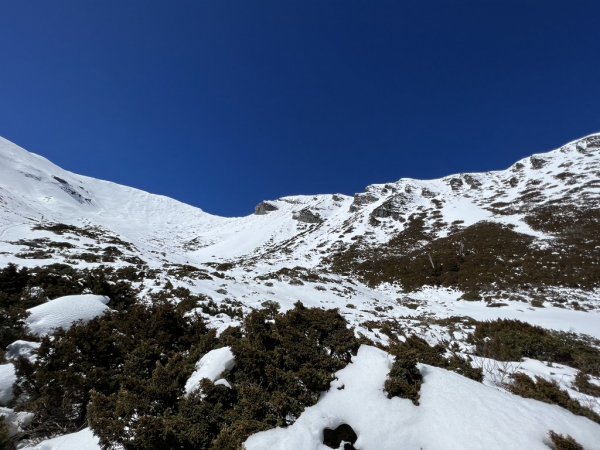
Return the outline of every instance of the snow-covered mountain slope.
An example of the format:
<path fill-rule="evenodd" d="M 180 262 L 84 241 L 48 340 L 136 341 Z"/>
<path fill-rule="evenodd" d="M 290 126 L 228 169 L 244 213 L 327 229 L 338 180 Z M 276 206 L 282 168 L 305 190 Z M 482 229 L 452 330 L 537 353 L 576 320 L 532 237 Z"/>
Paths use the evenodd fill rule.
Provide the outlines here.
<path fill-rule="evenodd" d="M 177 241 L 184 241 L 191 236 L 228 221 L 205 213 L 199 209 L 165 197 L 149 194 L 145 192 L 113 183 L 76 175 L 62 169 L 42 157 L 28 152 L 5 140 L 0 138 L 0 222 L 4 228 L 2 232 L 4 236 L 11 227 L 26 226 L 44 221 L 82 226 L 100 226 L 150 248 L 168 236 Z"/>
<path fill-rule="evenodd" d="M 353 242 L 358 238 L 371 245 L 385 243 L 408 226 L 416 213 L 424 216 L 426 228 L 439 238 L 448 235 L 453 228 L 463 228 L 481 221 L 489 221 L 514 227 L 515 231 L 543 239 L 553 235 L 533 227 L 526 219 L 528 215 L 545 207 L 599 208 L 600 201 L 600 136 L 593 135 L 565 145 L 557 150 L 523 159 L 504 171 L 453 175 L 437 180 L 402 179 L 394 183 L 368 186 L 364 192 L 351 197 L 340 195 L 292 196 L 266 202 L 257 207 L 257 214 L 239 218 L 217 217 L 171 199 L 108 182 L 76 175 L 63 170 L 41 157 L 30 153 L 0 138 L 0 220 L 2 237 L 20 225 L 29 226 L 41 221 L 87 227 L 100 226 L 149 253 L 164 248 L 171 258 L 197 263 L 252 258 L 268 259 L 272 262 L 298 260 L 306 267 L 317 266 L 331 248 Z"/>
<path fill-rule="evenodd" d="M 354 324 L 426 315 L 436 317 L 467 316 L 476 318 L 517 317 L 565 330 L 573 329 L 600 337 L 597 326 L 600 294 L 600 135 L 592 135 L 567 144 L 554 151 L 525 158 L 504 171 L 453 175 L 437 180 L 402 179 L 394 183 L 370 186 L 353 197 L 342 195 L 293 196 L 260 203 L 253 215 L 237 218 L 216 217 L 178 201 L 109 182 L 75 175 L 5 140 L 0 140 L 0 264 L 14 263 L 30 267 L 62 262 L 76 267 L 129 266 L 157 272 L 159 281 L 144 282 L 149 291 L 168 280 L 219 302 L 234 301 L 249 309 L 269 300 L 290 308 L 294 301 L 339 308 Z M 476 302 L 456 301 L 464 292 L 472 293 Z M 547 308 L 533 308 L 522 301 L 544 303 Z M 222 317 L 224 327 L 231 319 Z"/>
<path fill-rule="evenodd" d="M 56 265 L 52 276 L 96 276 L 98 269 L 111 284 L 124 280 L 139 291 L 139 301 L 167 298 L 183 307 L 190 315 L 199 314 L 220 333 L 250 311 L 276 304 L 285 312 L 299 301 L 308 307 L 334 308 L 363 336 L 382 346 L 415 333 L 431 344 L 442 343 L 445 349 L 484 371 L 484 386 L 468 385 L 435 369 L 425 368 L 426 380 L 438 380 L 440 389 L 450 385 L 476 391 L 489 402 L 481 406 L 488 414 L 509 374 L 520 372 L 557 382 L 572 397 L 600 414 L 599 399 L 576 388 L 577 368 L 556 364 L 549 367 L 535 359 L 499 362 L 480 353 L 470 338 L 481 320 L 515 319 L 552 330 L 583 335 L 593 345 L 600 345 L 600 133 L 573 141 L 553 151 L 525 158 L 503 171 L 453 175 L 435 180 L 401 179 L 394 183 L 372 185 L 354 196 L 340 195 L 292 196 L 261 202 L 253 215 L 235 218 L 218 217 L 172 199 L 112 183 L 70 173 L 44 159 L 0 138 L 0 269 L 10 263 L 31 268 Z M 541 447 L 548 426 L 591 443 L 598 428 L 560 410 L 552 420 L 535 424 L 535 432 L 522 438 Z M 290 436 L 302 442 L 320 442 L 320 437 L 306 431 L 301 424 L 326 410 L 327 404 L 317 405 L 288 432 L 268 431 L 248 443 L 268 442 L 283 448 Z M 101 304 L 96 314 L 82 316 L 76 301 L 61 304 L 61 318 L 91 318 L 113 307 Z M 82 439 L 95 449 L 98 442 L 88 430 L 38 448 L 62 448 L 63 440 L 78 442 Z M 511 399 L 505 411 L 551 411 L 546 407 Z M 41 282 L 27 291 L 35 304 L 54 299 Z M 431 407 L 411 417 L 427 429 Z M 377 356 L 383 369 L 376 390 L 389 368 L 385 356 Z M 430 445 L 423 436 L 415 436 L 411 442 Z M 36 305 L 45 321 L 43 310 L 53 302 Z M 561 416 L 574 426 L 559 427 Z M 84 289 L 76 294 L 106 294 Z M 589 383 L 600 385 L 600 378 L 592 376 Z M 4 370 L 13 375 L 12 361 Z M 507 433 L 512 421 L 498 433 Z M 330 398 L 343 395 L 332 390 Z M 341 417 L 330 417 L 332 424 Z"/>

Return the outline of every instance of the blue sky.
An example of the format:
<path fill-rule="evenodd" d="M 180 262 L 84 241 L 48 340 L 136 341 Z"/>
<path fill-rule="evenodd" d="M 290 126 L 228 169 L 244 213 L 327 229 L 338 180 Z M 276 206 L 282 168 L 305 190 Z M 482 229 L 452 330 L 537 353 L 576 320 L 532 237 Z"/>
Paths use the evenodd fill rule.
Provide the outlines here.
<path fill-rule="evenodd" d="M 432 178 L 458 172 L 501 169 L 527 154 L 551 149 L 567 141 L 600 130 L 600 1 L 465 1 L 241 0 L 187 1 L 117 0 L 31 0 L 0 3 L 0 135 L 74 172 L 118 182 L 178 199 L 219 215 L 249 214 L 260 200 L 286 195 L 361 191 L 367 184 L 393 181 L 402 177 Z"/>

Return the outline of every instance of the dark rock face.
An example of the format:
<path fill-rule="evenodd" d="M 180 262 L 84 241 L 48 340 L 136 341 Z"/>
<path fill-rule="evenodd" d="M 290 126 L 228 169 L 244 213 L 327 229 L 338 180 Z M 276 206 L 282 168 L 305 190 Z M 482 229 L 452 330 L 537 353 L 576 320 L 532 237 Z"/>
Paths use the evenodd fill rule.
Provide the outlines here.
<path fill-rule="evenodd" d="M 531 157 L 530 159 L 531 165 L 533 169 L 540 169 L 544 167 L 547 163 L 547 162 L 545 159 L 536 157 Z"/>
<path fill-rule="evenodd" d="M 450 179 L 449 183 L 453 191 L 457 191 L 461 188 L 463 187 L 463 180 L 458 177 L 452 177 L 454 178 Z"/>
<path fill-rule="evenodd" d="M 373 210 L 370 216 L 372 218 L 393 218 L 397 220 L 400 216 L 395 206 L 393 199 L 389 199 L 378 207 Z"/>
<path fill-rule="evenodd" d="M 311 224 L 320 223 L 324 221 L 319 215 L 314 213 L 308 208 L 303 209 L 294 213 L 293 218 L 298 221 Z"/>
<path fill-rule="evenodd" d="M 270 203 L 266 202 L 260 202 L 255 208 L 255 214 L 258 215 L 265 215 L 272 211 L 278 210 L 278 208 L 274 205 Z"/>
<path fill-rule="evenodd" d="M 323 443 L 330 448 L 339 449 L 342 442 L 344 442 L 344 450 L 356 450 L 353 444 L 356 442 L 358 436 L 349 424 L 340 424 L 336 429 L 325 428 L 323 431 Z"/>
<path fill-rule="evenodd" d="M 358 212 L 359 208 L 363 206 L 374 202 L 379 199 L 375 196 L 368 193 L 359 194 L 355 195 L 353 202 L 350 207 L 350 212 Z"/>
<path fill-rule="evenodd" d="M 84 203 L 91 204 L 92 200 L 89 198 L 85 197 L 81 194 L 65 180 L 56 176 L 52 176 L 59 184 L 60 188 L 72 197 L 77 201 L 82 204 Z"/>
<path fill-rule="evenodd" d="M 378 207 L 374 209 L 370 215 L 370 218 L 374 220 L 384 218 L 391 218 L 395 220 L 401 220 L 403 215 L 406 211 L 406 206 L 412 197 L 411 195 L 403 193 L 399 193 L 390 197 Z"/>
<path fill-rule="evenodd" d="M 591 155 L 594 151 L 598 151 L 600 148 L 600 136 L 592 136 L 582 140 L 577 143 L 576 147 L 577 151 L 583 154 L 587 155 Z"/>
<path fill-rule="evenodd" d="M 474 177 L 474 176 L 467 174 L 465 174 L 463 178 L 466 183 L 473 189 L 477 189 L 477 188 L 481 187 L 481 182 Z"/>

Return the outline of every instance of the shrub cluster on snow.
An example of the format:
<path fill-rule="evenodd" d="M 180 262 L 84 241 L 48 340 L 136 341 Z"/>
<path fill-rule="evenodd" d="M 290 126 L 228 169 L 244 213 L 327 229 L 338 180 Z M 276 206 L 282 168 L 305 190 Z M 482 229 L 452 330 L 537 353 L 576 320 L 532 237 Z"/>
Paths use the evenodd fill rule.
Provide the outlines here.
<path fill-rule="evenodd" d="M 241 328 L 229 329 L 217 338 L 215 330 L 209 330 L 199 316 L 191 316 L 170 302 L 158 301 L 150 306 L 135 303 L 43 338 L 35 360 L 21 359 L 16 362 L 19 381 L 16 387 L 19 398 L 25 399 L 19 407 L 35 413 L 35 419 L 27 431 L 30 438 L 77 431 L 88 423 L 104 447 L 120 446 L 126 449 L 163 448 L 217 449 L 238 448 L 247 437 L 258 431 L 291 424 L 307 406 L 316 403 L 321 392 L 327 390 L 335 372 L 347 364 L 358 347 L 358 342 L 344 320 L 336 311 L 306 308 L 300 304 L 284 314 L 271 307 L 253 312 L 246 317 Z M 194 369 L 202 370 L 202 356 L 217 354 L 212 349 L 221 349 L 228 346 L 236 364 L 225 364 L 227 384 L 214 379 L 220 374 L 201 373 L 202 379 L 189 382 Z"/>
<path fill-rule="evenodd" d="M 24 429 L 9 430 L 0 419 L 0 448 L 11 448 L 15 440 L 25 436 L 32 441 L 72 432 L 69 442 L 95 435 L 92 446 L 131 449 L 177 448 L 202 449 L 237 449 L 251 436 L 269 436 L 266 441 L 250 437 L 249 448 L 273 441 L 275 448 L 286 448 L 282 430 L 291 429 L 312 405 L 322 412 L 323 391 L 335 401 L 346 402 L 367 418 L 369 414 L 343 395 L 362 389 L 361 384 L 351 385 L 334 378 L 345 371 L 362 343 L 370 344 L 365 338 L 358 339 L 338 311 L 308 308 L 298 303 L 288 312 L 280 312 L 274 302 L 264 302 L 263 308 L 244 315 L 239 303 L 214 303 L 207 297 L 172 285 L 148 297 L 148 302 L 140 303 L 129 281 L 145 277 L 136 268 L 76 270 L 62 264 L 44 268 L 20 269 L 13 265 L 0 270 L 0 319 L 5 326 L 0 331 L 7 357 L 17 370 L 17 384 L 10 383 L 10 408 L 36 413 L 34 420 Z M 378 361 L 380 379 L 369 388 L 377 394 L 380 420 L 386 421 L 386 407 L 402 402 L 401 411 L 427 422 L 427 373 L 435 373 L 441 381 L 447 372 L 431 372 L 435 367 L 451 371 L 480 382 L 484 376 L 481 369 L 472 367 L 467 357 L 443 344 L 432 345 L 416 335 L 404 336 L 389 326 L 384 354 L 365 349 L 369 361 Z M 591 378 L 599 375 L 600 353 L 594 346 L 571 334 L 553 332 L 517 321 L 471 322 L 475 330 L 468 341 L 476 354 L 502 361 L 515 361 L 525 357 L 566 364 L 581 370 L 572 385 L 582 392 L 597 397 L 598 387 Z M 318 415 L 310 421 L 311 437 L 298 437 L 298 442 L 337 445 L 364 448 L 366 424 L 355 415 L 343 416 L 341 406 L 334 406 L 336 417 Z M 598 415 L 569 397 L 559 386 L 540 378 L 535 380 L 517 372 L 507 389 L 518 395 L 553 404 L 598 422 Z M 100 310 L 88 316 L 61 315 L 58 324 L 48 324 L 47 317 L 76 301 L 99 300 Z M 546 428 L 536 442 L 552 442 L 556 448 L 573 448 L 576 428 L 557 428 L 556 422 L 547 422 L 557 430 L 552 434 Z M 206 325 L 200 313 L 223 313 L 240 320 L 241 326 L 227 329 L 220 335 Z M 350 372 L 365 371 L 365 378 L 372 374 L 362 362 Z M 32 334 L 42 322 L 48 325 L 37 337 Z M 81 292 L 93 292 L 96 296 L 68 297 Z M 110 296 L 109 310 L 100 296 Z M 92 428 L 84 433 L 78 431 L 87 426 Z M 364 397 L 364 405 L 373 399 Z M 397 439 L 409 439 L 403 433 Z"/>
<path fill-rule="evenodd" d="M 466 227 L 449 227 L 447 223 L 441 223 L 442 228 L 448 227 L 449 231 L 447 236 L 439 237 L 437 228 L 426 225 L 436 218 L 436 210 L 411 214 L 402 230 L 386 243 L 373 246 L 365 245 L 362 239 L 344 247 L 329 257 L 333 271 L 343 274 L 354 274 L 373 287 L 385 282 L 399 282 L 407 290 L 415 290 L 426 285 L 454 287 L 469 293 L 473 299 L 478 298 L 478 292 L 484 290 L 500 291 L 520 289 L 529 290 L 533 287 L 542 289 L 547 286 L 582 287 L 590 289 L 596 287 L 600 276 L 600 266 L 589 262 L 600 258 L 600 253 L 597 243 L 600 238 L 600 211 L 596 208 L 579 208 L 559 206 L 546 206 L 528 212 L 527 222 L 535 229 L 553 234 L 554 239 L 542 247 L 534 245 L 535 240 L 533 236 L 517 232 L 514 228 L 499 223 L 482 221 Z"/>

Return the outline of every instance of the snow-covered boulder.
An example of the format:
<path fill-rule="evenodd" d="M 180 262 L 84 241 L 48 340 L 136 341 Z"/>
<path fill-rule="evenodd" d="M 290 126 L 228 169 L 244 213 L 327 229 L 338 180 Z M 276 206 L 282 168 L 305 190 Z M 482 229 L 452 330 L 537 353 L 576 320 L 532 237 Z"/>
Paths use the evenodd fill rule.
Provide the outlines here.
<path fill-rule="evenodd" d="M 21 340 L 17 340 L 7 346 L 5 355 L 8 360 L 15 360 L 21 358 L 25 358 L 33 363 L 37 357 L 36 353 L 39 348 L 41 344 L 38 342 L 27 341 Z"/>
<path fill-rule="evenodd" d="M 32 447 L 27 447 L 20 450 L 99 450 L 101 449 L 98 438 L 92 432 L 90 428 L 85 428 L 80 431 L 42 441 L 38 444 Z"/>
<path fill-rule="evenodd" d="M 15 369 L 13 364 L 6 364 L 0 365 L 0 405 L 5 405 L 13 399 L 13 386 L 16 381 Z"/>
<path fill-rule="evenodd" d="M 245 442 L 245 450 L 263 450 L 328 449 L 321 441 L 324 428 L 335 428 L 342 424 L 349 424 L 358 436 L 354 447 L 364 450 L 395 450 L 400 448 L 413 449 L 423 448 L 433 450 L 508 449 L 548 450 L 548 431 L 571 435 L 587 450 L 600 450 L 600 426 L 585 417 L 575 415 L 557 406 L 519 397 L 482 384 L 443 369 L 424 365 L 419 366 L 424 378 L 420 393 L 419 406 L 415 406 L 410 400 L 397 398 L 388 399 L 383 387 L 393 360 L 390 355 L 374 347 L 362 346 L 350 365 L 338 372 L 330 390 L 323 395 L 317 404 L 305 410 L 293 425 L 257 433 Z"/>
<path fill-rule="evenodd" d="M 220 378 L 224 372 L 231 370 L 235 364 L 235 358 L 229 346 L 208 351 L 196 364 L 196 369 L 187 381 L 185 387 L 186 396 L 200 387 L 201 380 L 206 378 L 216 383 L 230 387 L 229 383 L 224 379 Z"/>
<path fill-rule="evenodd" d="M 55 299 L 34 307 L 27 310 L 29 314 L 25 321 L 30 332 L 38 336 L 45 336 L 60 328 L 69 329 L 75 322 L 82 321 L 86 322 L 111 310 L 106 305 L 109 301 L 109 297 L 89 294 L 65 296 Z"/>
<path fill-rule="evenodd" d="M 12 409 L 8 408 L 0 407 L 0 420 L 4 420 L 5 424 L 7 425 L 8 431 L 10 436 L 14 435 L 20 432 L 31 423 L 34 417 L 34 413 L 24 412 L 16 412 Z"/>

